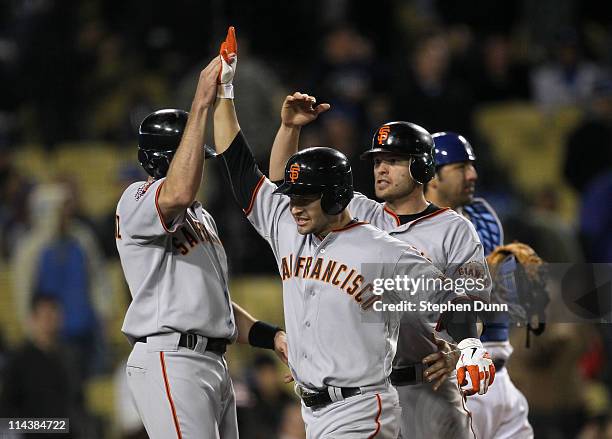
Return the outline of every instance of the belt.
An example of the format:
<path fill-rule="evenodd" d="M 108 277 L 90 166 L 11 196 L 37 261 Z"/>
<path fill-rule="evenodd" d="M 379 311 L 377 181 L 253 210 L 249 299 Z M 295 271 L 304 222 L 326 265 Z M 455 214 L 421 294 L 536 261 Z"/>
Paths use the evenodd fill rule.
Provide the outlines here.
<path fill-rule="evenodd" d="M 306 407 L 316 407 L 318 408 L 323 407 L 333 402 L 342 400 L 349 397 L 358 395 L 362 393 L 360 387 L 345 387 L 341 388 L 335 387 L 329 387 L 325 390 L 317 391 L 303 390 L 300 396 L 303 402 Z"/>
<path fill-rule="evenodd" d="M 506 360 L 504 359 L 493 359 L 493 363 L 495 367 L 496 371 L 501 371 L 505 366 Z"/>
<path fill-rule="evenodd" d="M 230 344 L 230 341 L 226 339 L 216 338 L 207 338 L 207 342 L 205 350 L 213 352 L 221 355 L 225 353 L 227 349 L 227 345 Z M 180 335 L 178 346 L 187 348 L 193 350 L 195 350 L 198 340 L 197 334 L 184 334 L 184 333 Z M 147 337 L 142 337 L 138 339 L 137 338 L 136 342 L 147 343 Z"/>
<path fill-rule="evenodd" d="M 421 365 L 412 364 L 410 365 L 393 368 L 390 378 L 391 383 L 395 386 L 403 386 L 419 384 L 423 382 L 422 374 L 423 372 Z"/>

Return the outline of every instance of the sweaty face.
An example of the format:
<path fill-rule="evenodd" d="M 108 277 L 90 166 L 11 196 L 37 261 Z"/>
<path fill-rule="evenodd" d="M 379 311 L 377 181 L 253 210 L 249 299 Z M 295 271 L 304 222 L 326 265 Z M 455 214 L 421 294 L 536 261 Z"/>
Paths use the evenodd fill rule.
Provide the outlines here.
<path fill-rule="evenodd" d="M 418 185 L 412 178 L 409 168 L 410 164 L 410 159 L 408 156 L 391 153 L 376 153 L 373 158 L 375 186 L 375 192 L 377 197 L 388 202 L 392 202 L 397 199 L 404 197 L 411 193 Z"/>
<path fill-rule="evenodd" d="M 324 213 L 321 207 L 321 194 L 316 194 L 312 195 L 290 195 L 290 211 L 296 223 L 298 232 L 303 235 L 312 233 L 319 234 L 329 228 L 330 217 Z"/>
<path fill-rule="evenodd" d="M 475 186 L 478 176 L 472 162 L 468 161 L 467 162 L 455 163 L 443 166 L 438 171 L 437 176 L 436 189 L 441 199 L 446 200 L 451 207 L 455 208 L 472 202 L 475 190 Z"/>

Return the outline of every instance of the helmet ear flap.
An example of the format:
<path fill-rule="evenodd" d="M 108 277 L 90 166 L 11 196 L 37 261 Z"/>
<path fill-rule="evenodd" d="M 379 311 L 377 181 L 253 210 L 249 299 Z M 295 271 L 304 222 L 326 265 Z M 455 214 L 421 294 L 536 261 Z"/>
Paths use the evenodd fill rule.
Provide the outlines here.
<path fill-rule="evenodd" d="M 151 161 L 152 155 L 149 151 L 142 149 L 138 148 L 138 160 L 144 169 L 149 175 L 154 176 L 154 172 L 155 168 L 152 163 Z"/>
<path fill-rule="evenodd" d="M 138 160 L 149 175 L 155 178 L 161 178 L 165 177 L 168 171 L 170 163 L 174 155 L 174 151 L 170 152 L 165 152 L 163 153 L 139 148 L 138 153 Z"/>
<path fill-rule="evenodd" d="M 348 205 L 353 196 L 353 192 L 352 188 L 344 187 L 339 187 L 337 188 L 326 189 L 322 194 L 321 203 L 322 210 L 329 215 L 336 215 L 343 211 Z"/>
<path fill-rule="evenodd" d="M 162 178 L 166 176 L 169 168 L 170 160 L 167 156 L 161 155 L 154 157 L 153 162 L 155 165 L 155 173 L 154 178 Z"/>
<path fill-rule="evenodd" d="M 434 177 L 435 173 L 435 161 L 433 157 L 429 154 L 424 154 L 419 156 L 412 156 L 410 166 L 410 170 L 412 177 L 417 183 L 424 184 L 428 182 Z"/>

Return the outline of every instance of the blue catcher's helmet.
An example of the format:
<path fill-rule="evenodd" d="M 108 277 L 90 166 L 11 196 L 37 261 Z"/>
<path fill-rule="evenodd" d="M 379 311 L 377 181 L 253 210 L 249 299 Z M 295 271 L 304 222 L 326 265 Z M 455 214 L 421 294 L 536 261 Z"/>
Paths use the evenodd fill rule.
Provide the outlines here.
<path fill-rule="evenodd" d="M 449 164 L 470 161 L 475 161 L 476 157 L 470 144 L 465 137 L 453 132 L 440 132 L 432 135 L 435 147 L 435 158 L 436 168 Z"/>

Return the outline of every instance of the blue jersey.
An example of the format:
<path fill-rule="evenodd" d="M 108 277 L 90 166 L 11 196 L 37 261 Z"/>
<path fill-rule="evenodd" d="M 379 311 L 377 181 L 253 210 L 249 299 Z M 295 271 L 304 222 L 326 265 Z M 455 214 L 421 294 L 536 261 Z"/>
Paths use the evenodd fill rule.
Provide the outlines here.
<path fill-rule="evenodd" d="M 489 255 L 498 246 L 503 245 L 503 229 L 500 221 L 492 207 L 483 198 L 475 198 L 472 203 L 461 207 L 459 211 L 472 222 L 475 228 L 483 246 L 485 255 Z M 509 317 L 507 313 L 493 313 L 488 317 L 485 329 L 480 337 L 482 342 L 496 342 L 509 340 Z"/>

